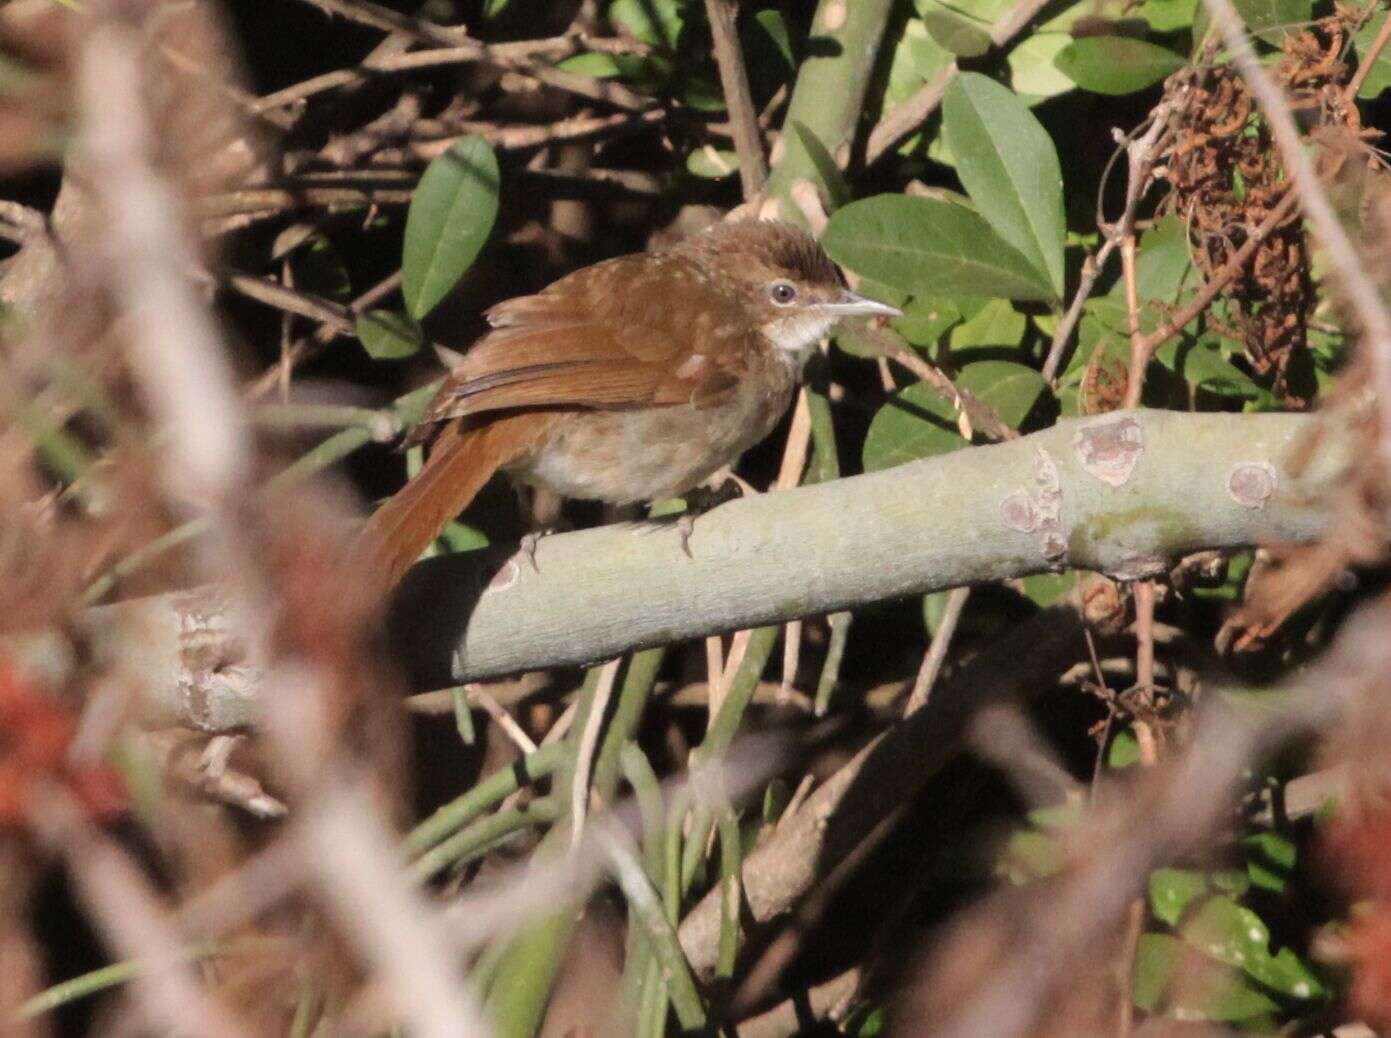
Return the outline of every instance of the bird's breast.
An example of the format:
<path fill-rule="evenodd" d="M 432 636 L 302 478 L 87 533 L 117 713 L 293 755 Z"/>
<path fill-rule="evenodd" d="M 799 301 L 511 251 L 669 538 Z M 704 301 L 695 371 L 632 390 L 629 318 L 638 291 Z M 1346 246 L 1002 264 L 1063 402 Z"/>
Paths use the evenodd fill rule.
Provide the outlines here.
<path fill-rule="evenodd" d="M 532 455 L 509 469 L 523 481 L 543 486 L 563 496 L 622 505 L 677 496 L 694 487 L 767 436 L 788 407 L 796 380 L 795 366 L 780 357 L 772 356 L 746 373 L 732 390 L 708 405 L 683 404 L 622 410 L 574 412 L 559 418 L 546 442 Z"/>

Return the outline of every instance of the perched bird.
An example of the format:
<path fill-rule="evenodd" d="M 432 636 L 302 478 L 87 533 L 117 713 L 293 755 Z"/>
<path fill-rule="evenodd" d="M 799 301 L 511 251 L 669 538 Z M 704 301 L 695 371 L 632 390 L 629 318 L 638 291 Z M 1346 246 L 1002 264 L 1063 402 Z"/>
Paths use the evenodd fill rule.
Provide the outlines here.
<path fill-rule="evenodd" d="M 428 458 L 418 475 L 373 514 L 363 535 L 381 575 L 392 584 L 497 471 L 565 497 L 622 505 L 681 496 L 768 435 L 792 400 L 800 364 L 799 351 L 815 342 L 843 317 L 899 314 L 898 310 L 850 292 L 838 269 L 811 235 L 787 223 L 744 220 L 716 225 L 660 251 L 618 257 L 572 272 L 537 294 L 504 301 L 485 312 L 491 327 L 447 378 L 406 444 L 429 442 Z"/>

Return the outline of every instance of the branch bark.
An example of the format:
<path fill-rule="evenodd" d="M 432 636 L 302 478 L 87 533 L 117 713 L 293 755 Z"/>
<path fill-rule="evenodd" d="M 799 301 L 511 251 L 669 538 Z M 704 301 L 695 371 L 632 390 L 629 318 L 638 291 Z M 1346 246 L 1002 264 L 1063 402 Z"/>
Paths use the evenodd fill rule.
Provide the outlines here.
<path fill-rule="evenodd" d="M 675 529 L 651 523 L 619 524 L 545 538 L 536 551 L 537 571 L 509 547 L 428 559 L 408 574 L 393 611 L 392 640 L 416 690 L 446 687 L 490 676 L 607 659 L 640 648 L 845 609 L 875 601 L 1071 566 L 1138 580 L 1162 571 L 1168 560 L 1196 550 L 1315 540 L 1325 528 L 1324 500 L 1348 460 L 1332 448 L 1296 479 L 1282 464 L 1289 448 L 1316 420 L 1296 415 L 1186 414 L 1142 410 L 1071 421 L 1008 443 L 969 449 L 879 472 L 731 502 L 698 519 L 687 559 Z M 109 650 L 140 653 L 133 665 L 160 718 L 216 731 L 252 722 L 256 683 L 214 593 L 205 589 L 91 609 L 87 623 Z"/>

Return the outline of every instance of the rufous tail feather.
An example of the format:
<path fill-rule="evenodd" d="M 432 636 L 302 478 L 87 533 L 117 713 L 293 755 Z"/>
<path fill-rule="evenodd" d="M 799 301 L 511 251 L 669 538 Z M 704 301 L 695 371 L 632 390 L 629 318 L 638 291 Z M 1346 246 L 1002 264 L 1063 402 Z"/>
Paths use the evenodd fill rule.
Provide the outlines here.
<path fill-rule="evenodd" d="M 370 517 L 359 538 L 378 578 L 391 588 L 451 520 L 466 508 L 499 469 L 528 451 L 540 436 L 544 419 L 535 413 L 511 415 L 466 429 L 459 419 L 446 425 L 433 444 L 420 472 Z"/>

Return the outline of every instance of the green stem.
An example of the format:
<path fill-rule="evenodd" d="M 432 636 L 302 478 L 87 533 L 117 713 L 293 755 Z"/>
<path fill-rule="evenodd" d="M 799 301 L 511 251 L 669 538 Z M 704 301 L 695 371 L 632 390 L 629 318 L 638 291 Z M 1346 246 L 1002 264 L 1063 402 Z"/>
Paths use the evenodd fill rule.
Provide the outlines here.
<path fill-rule="evenodd" d="M 339 429 L 356 428 L 368 432 L 374 440 L 385 442 L 401 432 L 401 427 L 389 408 L 383 410 L 345 405 L 297 403 L 265 403 L 257 406 L 251 413 L 252 420 L 257 426 L 270 429 L 335 428 Z"/>
<path fill-rule="evenodd" d="M 497 973 L 488 995 L 490 1015 L 498 1038 L 532 1038 L 538 1027 L 576 918 L 576 911 L 566 906 L 533 926 L 508 945 L 497 966 Z M 623 746 L 633 737 L 652 689 L 660 659 L 659 650 L 635 654 L 623 676 L 620 692 L 596 759 L 591 789 L 605 804 L 612 801 L 619 773 L 617 762 Z M 588 671 L 566 746 L 568 751 L 556 779 L 554 796 L 568 809 L 574 774 L 574 754 L 594 703 L 600 667 Z M 570 837 L 568 824 L 554 825 L 534 855 L 563 854 Z"/>
<path fill-rule="evenodd" d="M 790 188 L 799 180 L 809 180 L 825 192 L 830 187 L 792 125 L 799 123 L 825 146 L 826 150 L 844 169 L 855 131 L 863 112 L 864 99 L 876 61 L 876 56 L 894 0 L 821 0 L 812 22 L 811 53 L 801 64 L 779 141 L 786 150 L 765 185 L 764 196 L 779 199 L 782 218 L 806 223 L 798 206 L 789 199 Z M 833 30 L 827 28 L 828 19 L 839 25 Z"/>
<path fill-rule="evenodd" d="M 457 730 L 462 742 L 467 746 L 473 746 L 476 740 L 476 732 L 472 714 L 472 710 L 468 702 L 468 696 L 467 689 L 463 686 L 456 686 L 450 690 L 453 710 Z"/>
<path fill-rule="evenodd" d="M 814 697 L 814 712 L 816 717 L 823 717 L 829 712 L 832 699 L 838 680 L 853 616 L 848 610 L 829 614 L 830 638 Z"/>
<path fill-rule="evenodd" d="M 666 650 L 660 647 L 635 653 L 629 661 L 617 702 L 595 759 L 592 787 L 603 804 L 611 802 L 616 790 L 624 751 L 638 730 Z"/>
<path fill-rule="evenodd" d="M 615 877 L 633 914 L 644 927 L 653 955 L 658 963 L 680 1025 L 688 1031 L 703 1027 L 707 1024 L 705 1008 L 673 926 L 666 915 L 663 905 L 626 836 L 604 831 L 600 836 L 605 842 Z"/>
<path fill-rule="evenodd" d="M 109 965 L 52 986 L 27 1000 L 16 1011 L 12 1020 L 16 1023 L 34 1018 L 66 1004 L 138 978 L 148 969 L 159 968 L 159 964 L 143 960 L 127 960 Z M 189 949 L 180 958 L 182 962 L 212 957 L 222 952 L 221 946 L 209 943 Z"/>
<path fill-rule="evenodd" d="M 518 831 L 533 826 L 553 822 L 563 813 L 553 798 L 542 798 L 524 807 L 501 811 L 482 819 L 421 855 L 410 867 L 411 875 L 418 881 L 427 881 L 454 865 L 464 863 L 480 856 L 492 849 L 503 839 Z"/>
<path fill-rule="evenodd" d="M 569 749 L 563 742 L 542 747 L 488 776 L 459 797 L 437 809 L 430 817 L 416 826 L 405 839 L 405 849 L 412 855 L 423 853 L 469 823 L 519 788 L 553 773 L 567 757 Z"/>
<path fill-rule="evenodd" d="M 719 829 L 721 849 L 721 907 L 720 932 L 715 976 L 717 980 L 729 981 L 733 978 L 739 947 L 739 913 L 741 901 L 742 837 L 737 813 L 732 806 L 726 805 L 719 815 Z"/>

